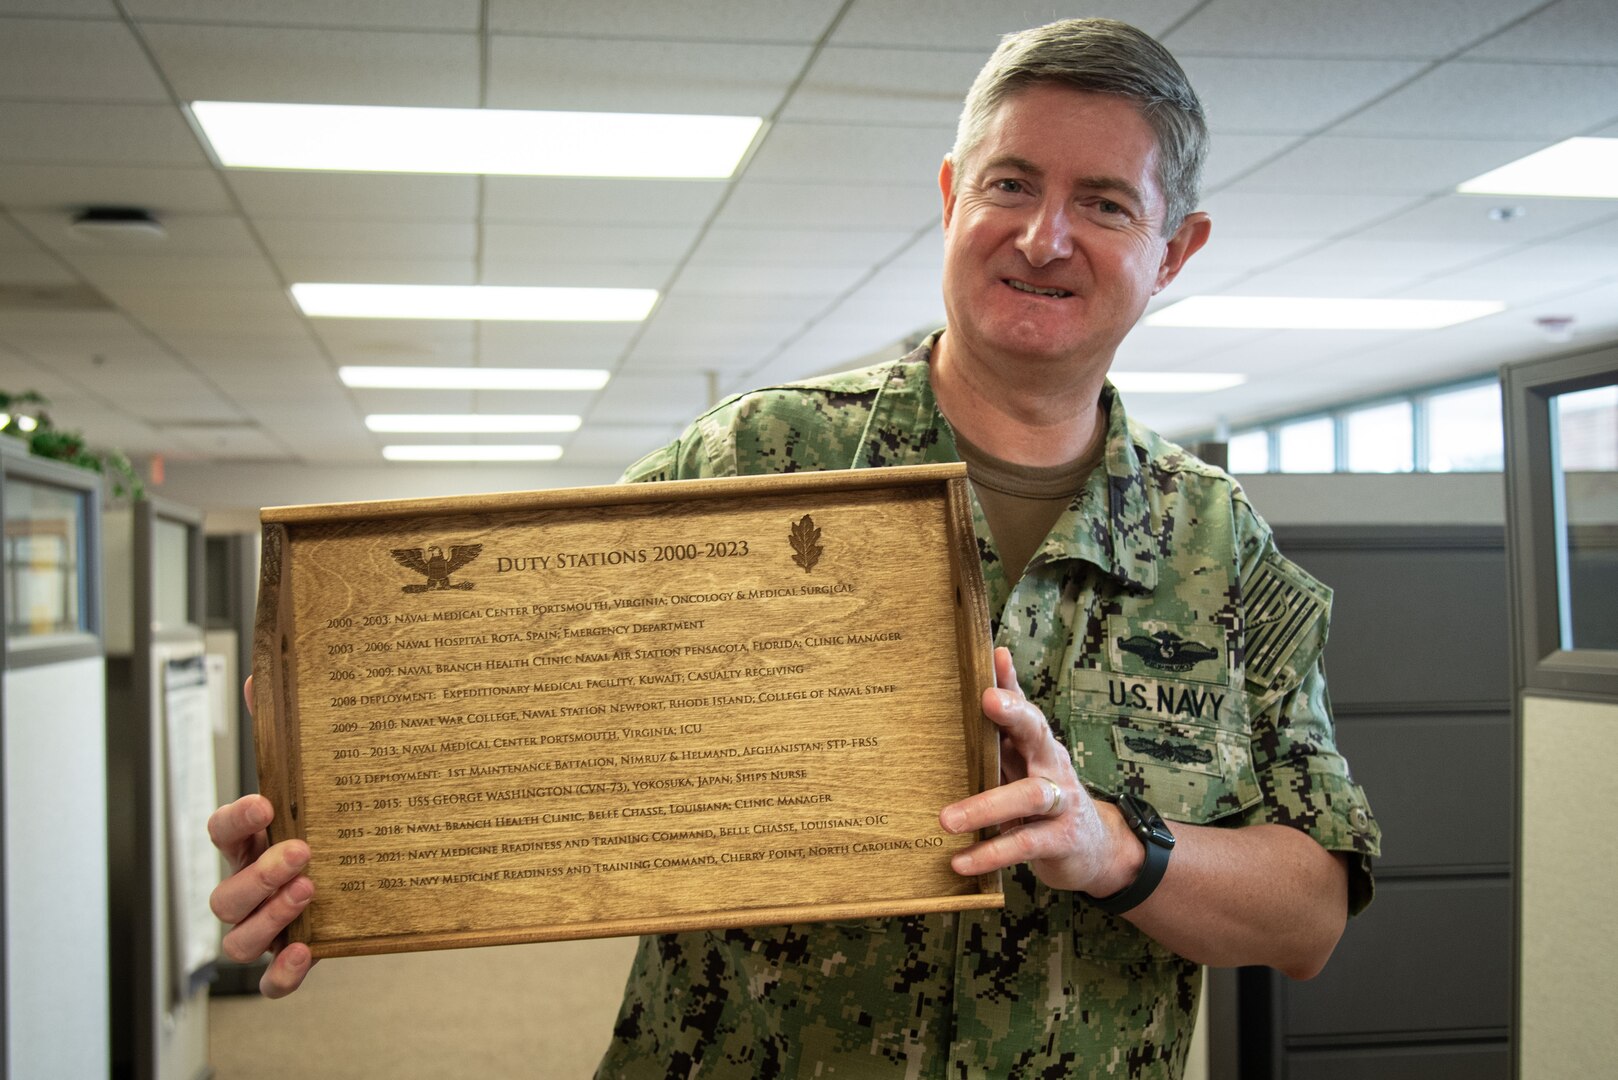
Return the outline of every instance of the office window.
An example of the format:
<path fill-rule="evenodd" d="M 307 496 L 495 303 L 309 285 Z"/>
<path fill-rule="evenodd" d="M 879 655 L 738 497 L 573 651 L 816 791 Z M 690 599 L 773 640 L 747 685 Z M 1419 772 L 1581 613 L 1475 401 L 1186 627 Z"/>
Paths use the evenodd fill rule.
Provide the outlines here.
<path fill-rule="evenodd" d="M 1618 650 L 1618 384 L 1560 394 L 1551 398 L 1553 441 L 1552 469 L 1561 490 L 1557 525 L 1561 586 L 1564 593 L 1562 638 L 1564 648 Z"/>
<path fill-rule="evenodd" d="M 1414 467 L 1414 411 L 1410 400 L 1402 400 L 1347 412 L 1344 417 L 1347 452 L 1346 468 L 1352 472 L 1383 473 L 1411 472 Z"/>
<path fill-rule="evenodd" d="M 1302 420 L 1282 425 L 1278 429 L 1280 471 L 1290 473 L 1328 473 L 1334 471 L 1336 464 L 1336 424 L 1330 416 Z"/>
<path fill-rule="evenodd" d="M 1228 471 L 1237 474 L 1265 473 L 1269 471 L 1269 432 L 1263 429 L 1238 433 L 1230 438 L 1227 445 Z"/>
<path fill-rule="evenodd" d="M 1503 467 L 1504 457 L 1500 386 L 1492 382 L 1434 394 L 1424 400 L 1427 418 L 1426 472 L 1448 472 L 1500 471 Z"/>
<path fill-rule="evenodd" d="M 86 505 L 86 493 L 14 477 L 7 482 L 5 496 L 4 547 L 6 630 L 11 638 L 38 637 L 87 630 L 84 591 L 87 585 L 83 554 Z"/>

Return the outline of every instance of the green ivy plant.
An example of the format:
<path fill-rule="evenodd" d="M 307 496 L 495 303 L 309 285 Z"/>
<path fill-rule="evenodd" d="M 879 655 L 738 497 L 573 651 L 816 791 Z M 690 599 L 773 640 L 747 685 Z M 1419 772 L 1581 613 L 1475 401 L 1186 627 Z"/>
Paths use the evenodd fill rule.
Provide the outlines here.
<path fill-rule="evenodd" d="M 144 486 L 127 456 L 118 450 L 91 449 L 82 434 L 58 429 L 43 408 L 49 404 L 48 399 L 34 391 L 12 394 L 0 390 L 0 410 L 8 417 L 0 432 L 27 440 L 31 454 L 65 462 L 101 473 L 109 478 L 114 497 L 136 500 L 144 497 Z M 34 424 L 31 430 L 25 430 L 22 424 L 23 417 L 33 418 Z"/>

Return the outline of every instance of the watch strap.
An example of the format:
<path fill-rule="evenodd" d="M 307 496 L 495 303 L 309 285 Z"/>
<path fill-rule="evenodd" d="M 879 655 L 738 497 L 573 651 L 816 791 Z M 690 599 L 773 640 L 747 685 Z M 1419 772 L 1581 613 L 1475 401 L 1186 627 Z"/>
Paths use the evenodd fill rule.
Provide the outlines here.
<path fill-rule="evenodd" d="M 1142 843 L 1146 857 L 1134 882 L 1117 892 L 1105 897 L 1094 897 L 1083 893 L 1079 894 L 1091 905 L 1111 915 L 1123 914 L 1145 901 L 1153 892 L 1164 877 L 1174 843 L 1174 838 L 1155 809 L 1136 796 L 1126 794 L 1120 797 L 1117 804 L 1131 830 Z"/>

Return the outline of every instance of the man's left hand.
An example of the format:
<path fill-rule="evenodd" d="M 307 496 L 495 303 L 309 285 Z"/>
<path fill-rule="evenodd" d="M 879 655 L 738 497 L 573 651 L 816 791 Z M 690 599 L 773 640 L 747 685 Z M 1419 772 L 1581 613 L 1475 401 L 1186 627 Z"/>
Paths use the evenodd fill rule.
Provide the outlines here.
<path fill-rule="evenodd" d="M 943 808 L 939 822 L 948 833 L 965 833 L 998 826 L 999 833 L 953 856 L 952 868 L 968 877 L 1028 862 L 1040 880 L 1050 887 L 1106 896 L 1126 888 L 1139 873 L 1144 851 L 1114 807 L 1094 802 L 1078 779 L 1068 750 L 1054 736 L 1045 715 L 1021 692 L 1009 651 L 998 647 L 993 654 L 997 688 L 984 691 L 983 713 L 1001 729 L 1002 785 Z"/>

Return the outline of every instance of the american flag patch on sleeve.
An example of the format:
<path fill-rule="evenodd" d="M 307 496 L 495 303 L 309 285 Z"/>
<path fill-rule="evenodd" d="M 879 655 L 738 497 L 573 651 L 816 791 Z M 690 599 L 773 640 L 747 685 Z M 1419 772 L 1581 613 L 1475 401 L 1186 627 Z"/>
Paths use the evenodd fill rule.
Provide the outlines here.
<path fill-rule="evenodd" d="M 1243 585 L 1245 613 L 1244 656 L 1246 680 L 1252 690 L 1264 698 L 1300 683 L 1304 673 L 1293 662 L 1295 658 L 1312 665 L 1326 636 L 1331 590 L 1288 561 L 1274 553 L 1262 560 Z"/>

